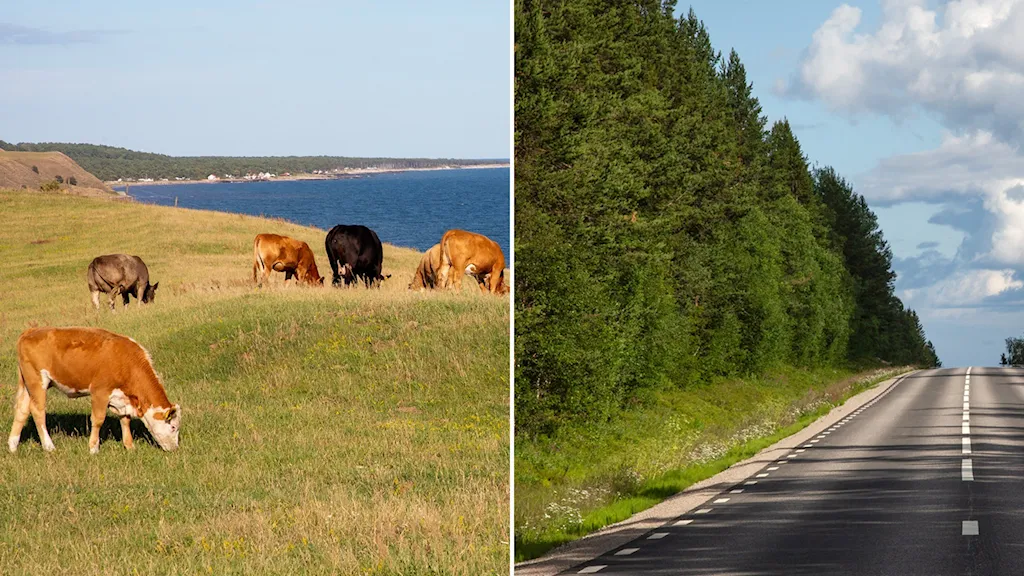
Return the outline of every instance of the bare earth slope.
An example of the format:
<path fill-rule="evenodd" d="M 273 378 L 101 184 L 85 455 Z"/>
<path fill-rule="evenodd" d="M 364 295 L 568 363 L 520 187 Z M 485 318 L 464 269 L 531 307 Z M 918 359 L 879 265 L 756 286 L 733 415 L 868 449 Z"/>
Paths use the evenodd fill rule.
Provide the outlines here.
<path fill-rule="evenodd" d="M 98 192 L 111 193 L 110 188 L 63 153 L 57 152 L 12 152 L 0 150 L 0 188 L 19 188 L 39 189 L 43 183 L 54 180 L 59 174 L 65 181 L 65 188 L 81 194 L 93 194 Z M 66 183 L 70 177 L 74 177 L 78 185 L 72 187 Z M 37 167 L 38 173 L 32 170 L 33 166 Z"/>

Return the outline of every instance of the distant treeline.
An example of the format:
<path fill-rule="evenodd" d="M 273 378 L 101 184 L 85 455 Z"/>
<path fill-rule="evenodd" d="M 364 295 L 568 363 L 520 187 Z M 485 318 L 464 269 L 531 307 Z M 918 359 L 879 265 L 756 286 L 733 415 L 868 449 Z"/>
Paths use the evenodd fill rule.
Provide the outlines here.
<path fill-rule="evenodd" d="M 694 12 L 675 20 L 673 1 L 515 0 L 515 163 L 516 201 L 515 401 L 517 433 L 548 433 L 571 421 L 601 422 L 655 387 L 698 385 L 718 378 L 763 374 L 775 368 L 882 364 L 941 365 L 916 315 L 895 296 L 891 252 L 866 201 L 830 167 L 812 170 L 786 119 L 768 127 L 736 52 L 723 59 Z"/>
<path fill-rule="evenodd" d="M 507 159 L 483 159 L 367 158 L 320 156 L 257 157 L 231 157 L 209 156 L 181 157 L 135 151 L 123 148 L 89 144 L 55 143 L 25 143 L 13 144 L 0 140 L 0 149 L 11 151 L 44 152 L 55 151 L 64 153 L 88 171 L 102 180 L 111 181 L 119 179 L 168 178 L 204 179 L 212 173 L 220 177 L 228 173 L 239 178 L 247 173 L 268 172 L 278 174 L 287 173 L 310 173 L 316 170 L 375 167 L 389 169 L 428 168 L 443 166 L 463 166 L 507 162 Z"/>

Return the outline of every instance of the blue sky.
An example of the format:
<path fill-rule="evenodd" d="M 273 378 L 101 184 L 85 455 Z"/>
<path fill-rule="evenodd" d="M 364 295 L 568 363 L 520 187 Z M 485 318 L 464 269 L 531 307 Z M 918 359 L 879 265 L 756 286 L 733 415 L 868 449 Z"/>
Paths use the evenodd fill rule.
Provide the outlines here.
<path fill-rule="evenodd" d="M 894 253 L 897 295 L 917 311 L 945 366 L 997 364 L 1005 337 L 1024 334 L 1024 157 L 1019 150 L 1024 138 L 1024 55 L 1019 39 L 1024 31 L 1024 0 L 890 0 L 856 1 L 796 0 L 742 3 L 701 0 L 691 3 L 722 53 L 737 49 L 770 122 L 787 116 L 811 162 L 836 167 L 868 200 Z M 690 4 L 680 3 L 677 10 L 681 14 Z"/>
<path fill-rule="evenodd" d="M 4 0 L 0 10 L 0 139 L 14 142 L 65 141 L 99 143 L 177 155 L 322 155 L 485 158 L 510 157 L 510 10 L 507 2 L 444 1 L 343 2 L 292 0 L 288 2 L 180 1 L 174 3 Z"/>

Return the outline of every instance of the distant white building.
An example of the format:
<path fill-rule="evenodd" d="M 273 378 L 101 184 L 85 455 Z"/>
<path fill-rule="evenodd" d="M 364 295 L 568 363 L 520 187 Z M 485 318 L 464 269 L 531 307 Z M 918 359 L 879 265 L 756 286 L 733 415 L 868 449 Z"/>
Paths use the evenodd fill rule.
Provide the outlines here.
<path fill-rule="evenodd" d="M 218 180 L 218 177 L 216 175 L 212 174 L 210 174 L 207 178 L 208 181 L 213 181 Z"/>

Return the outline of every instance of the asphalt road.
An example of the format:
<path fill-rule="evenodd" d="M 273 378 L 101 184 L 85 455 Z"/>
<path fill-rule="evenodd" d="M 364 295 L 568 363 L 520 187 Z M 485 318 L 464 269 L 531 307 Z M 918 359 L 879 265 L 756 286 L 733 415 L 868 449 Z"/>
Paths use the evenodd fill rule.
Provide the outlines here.
<path fill-rule="evenodd" d="M 923 371 L 906 377 L 887 392 L 736 485 L 722 486 L 721 493 L 692 511 L 600 557 L 561 574 L 738 575 L 907 575 L 1024 574 L 1024 369 L 974 368 L 960 368 Z"/>

